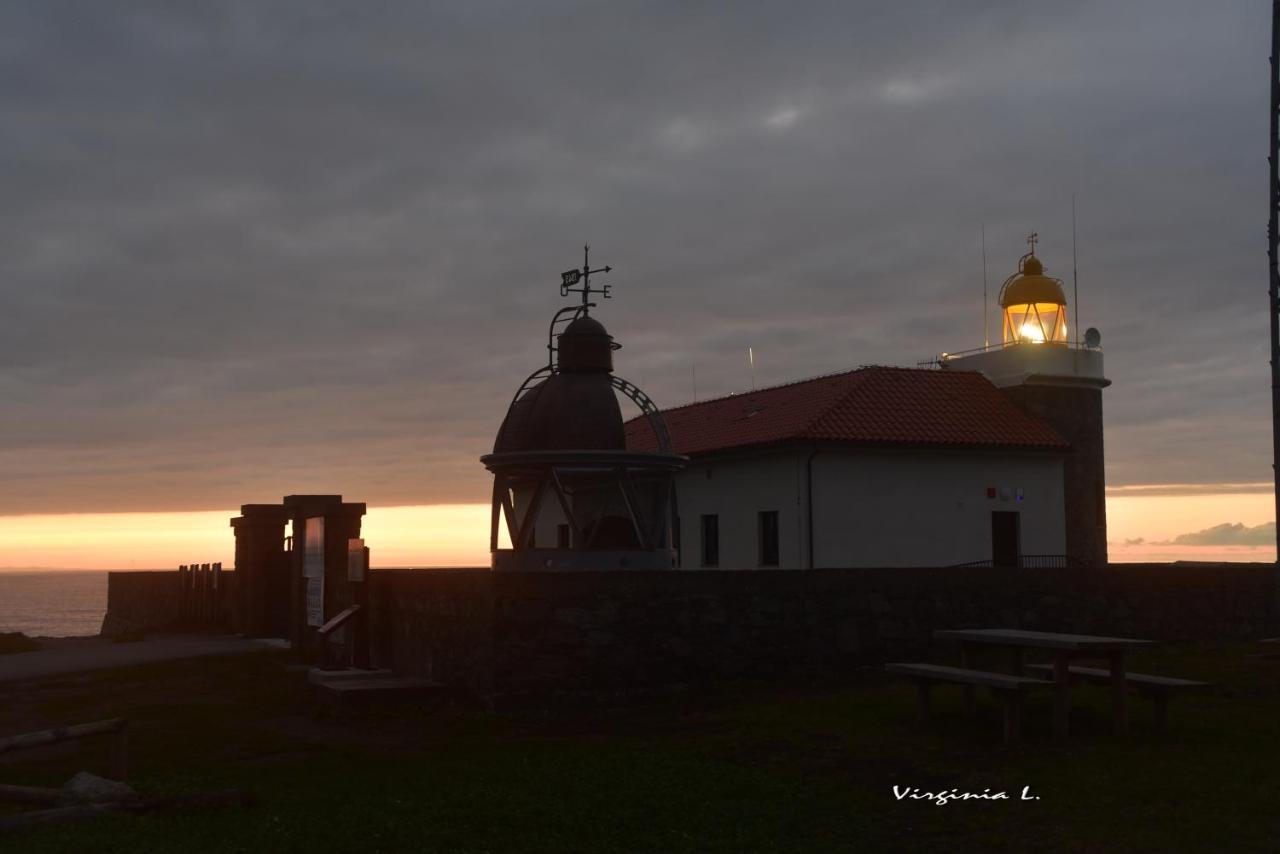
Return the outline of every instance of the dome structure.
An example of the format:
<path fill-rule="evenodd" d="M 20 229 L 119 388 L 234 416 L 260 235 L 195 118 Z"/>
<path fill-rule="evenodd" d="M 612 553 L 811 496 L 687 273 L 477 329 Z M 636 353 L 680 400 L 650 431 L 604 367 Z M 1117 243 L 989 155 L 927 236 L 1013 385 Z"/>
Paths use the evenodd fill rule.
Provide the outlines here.
<path fill-rule="evenodd" d="M 588 294 L 608 292 L 591 288 L 589 275 L 612 269 L 592 270 L 585 261 L 582 270 L 562 274 L 562 296 L 580 281 L 583 304 L 561 309 L 553 318 L 548 334 L 549 362 L 529 376 L 516 393 L 496 437 L 493 452 L 480 460 L 494 476 L 490 546 L 493 570 L 515 571 L 647 569 L 673 569 L 677 559 L 672 540 L 675 503 L 673 474 L 687 464 L 687 458 L 670 452 L 670 442 L 659 410 L 639 388 L 613 374 L 613 352 L 619 348 L 603 325 L 589 314 Z M 618 392 L 636 404 L 647 417 L 657 439 L 658 451 L 628 451 Z M 504 526 L 510 547 L 499 548 Z"/>
<path fill-rule="evenodd" d="M 619 348 L 601 323 L 583 313 L 571 321 L 555 339 L 555 369 L 544 379 L 528 388 L 513 401 L 495 442 L 494 452 L 585 450 L 625 450 L 625 438 L 622 413 L 611 381 L 612 351 Z"/>
<path fill-rule="evenodd" d="M 1066 298 L 1061 281 L 1046 275 L 1041 261 L 1034 255 L 1034 241 L 1031 250 L 1020 259 L 1018 272 L 1005 281 L 1000 293 L 999 304 L 1003 310 L 1003 344 L 1067 344 Z"/>

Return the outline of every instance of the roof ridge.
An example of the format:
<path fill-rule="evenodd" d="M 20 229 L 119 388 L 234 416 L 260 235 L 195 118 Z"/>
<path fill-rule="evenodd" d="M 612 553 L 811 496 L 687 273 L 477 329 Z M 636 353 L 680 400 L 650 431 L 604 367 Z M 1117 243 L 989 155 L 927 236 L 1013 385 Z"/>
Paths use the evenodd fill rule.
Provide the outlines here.
<path fill-rule="evenodd" d="M 828 373 L 815 375 L 743 392 L 732 392 L 716 397 L 693 401 L 675 406 L 658 408 L 664 414 L 678 410 L 726 400 L 731 398 L 766 392 L 820 380 L 871 370 L 889 370 L 909 372 L 934 372 L 935 368 L 869 364 L 864 364 L 856 367 Z M 628 422 L 644 416 L 639 415 L 627 420 Z"/>

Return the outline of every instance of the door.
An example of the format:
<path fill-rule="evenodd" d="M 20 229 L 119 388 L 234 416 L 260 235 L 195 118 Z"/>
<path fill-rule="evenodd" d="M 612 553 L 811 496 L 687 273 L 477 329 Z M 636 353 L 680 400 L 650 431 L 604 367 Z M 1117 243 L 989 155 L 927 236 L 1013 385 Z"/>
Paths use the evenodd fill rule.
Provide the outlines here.
<path fill-rule="evenodd" d="M 1015 511 L 992 511 L 992 564 L 998 567 L 1015 567 L 1020 565 L 1020 514 Z"/>

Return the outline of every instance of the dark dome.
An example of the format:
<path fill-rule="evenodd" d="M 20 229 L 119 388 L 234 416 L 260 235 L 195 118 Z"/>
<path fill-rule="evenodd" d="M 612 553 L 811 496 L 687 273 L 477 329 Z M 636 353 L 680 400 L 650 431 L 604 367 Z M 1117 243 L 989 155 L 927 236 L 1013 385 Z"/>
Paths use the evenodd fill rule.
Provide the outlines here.
<path fill-rule="evenodd" d="M 579 370 L 554 374 L 527 391 L 513 403 L 499 432 L 494 453 L 554 450 L 626 450 L 625 435 L 620 407 L 606 371 Z M 571 326 L 586 320 L 593 326 L 603 330 L 599 323 L 582 317 Z"/>
<path fill-rule="evenodd" d="M 561 371 L 575 372 L 588 371 L 612 372 L 612 352 L 617 347 L 603 325 L 593 318 L 585 314 L 570 322 L 557 338 L 558 366 Z"/>

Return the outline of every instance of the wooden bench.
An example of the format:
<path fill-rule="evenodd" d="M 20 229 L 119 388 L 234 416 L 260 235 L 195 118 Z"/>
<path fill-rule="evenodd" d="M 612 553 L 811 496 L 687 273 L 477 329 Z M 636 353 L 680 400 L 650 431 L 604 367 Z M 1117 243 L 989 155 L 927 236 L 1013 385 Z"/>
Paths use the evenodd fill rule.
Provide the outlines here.
<path fill-rule="evenodd" d="M 919 702 L 919 713 L 922 720 L 929 717 L 931 683 L 945 682 L 971 687 L 987 687 L 1000 696 L 1004 704 L 1004 739 L 1006 743 L 1017 740 L 1021 733 L 1021 716 L 1024 693 L 1029 690 L 1053 686 L 1053 682 L 1041 679 L 925 663 L 889 663 L 884 666 L 887 672 L 910 677 L 916 682 Z"/>
<path fill-rule="evenodd" d="M 1128 672 L 1124 675 L 1126 684 L 1134 686 L 1139 693 L 1152 699 L 1154 705 L 1156 729 L 1163 731 L 1167 728 L 1168 704 L 1174 694 L 1181 691 L 1198 689 L 1208 687 L 1211 683 L 1154 675 Z M 1067 669 L 1071 676 L 1085 681 L 1101 684 L 1111 684 L 1111 673 L 1108 669 L 1071 666 Z M 1053 674 L 1053 664 L 1034 664 L 1026 666 L 1028 670 Z"/>

